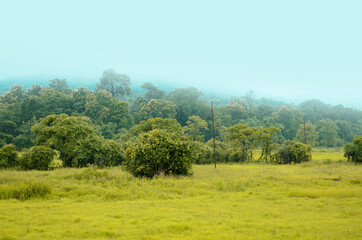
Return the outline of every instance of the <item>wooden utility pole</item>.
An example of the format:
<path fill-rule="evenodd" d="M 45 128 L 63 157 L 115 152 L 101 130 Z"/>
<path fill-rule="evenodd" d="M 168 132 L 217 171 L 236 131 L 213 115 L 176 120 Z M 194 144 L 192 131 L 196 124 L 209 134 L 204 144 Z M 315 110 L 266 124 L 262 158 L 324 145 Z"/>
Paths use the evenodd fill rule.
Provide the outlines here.
<path fill-rule="evenodd" d="M 308 144 L 306 142 L 306 130 L 305 117 L 304 119 L 304 144 Z"/>
<path fill-rule="evenodd" d="M 214 163 L 216 169 L 216 152 L 215 141 L 215 137 L 214 124 L 214 120 L 213 105 L 213 101 L 211 101 L 212 118 L 212 122 L 213 136 L 213 140 L 214 156 Z"/>

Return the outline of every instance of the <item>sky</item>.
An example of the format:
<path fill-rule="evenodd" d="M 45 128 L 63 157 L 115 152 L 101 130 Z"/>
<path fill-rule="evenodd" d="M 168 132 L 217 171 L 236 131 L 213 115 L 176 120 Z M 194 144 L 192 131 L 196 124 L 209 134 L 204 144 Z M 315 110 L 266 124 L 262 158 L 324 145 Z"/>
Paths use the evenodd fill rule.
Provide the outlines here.
<path fill-rule="evenodd" d="M 0 84 L 7 79 L 41 75 L 64 78 L 70 82 L 76 79 L 87 79 L 97 81 L 105 69 L 114 68 L 117 72 L 129 75 L 134 82 L 152 82 L 156 85 L 167 84 L 182 87 L 194 86 L 203 91 L 210 91 L 240 97 L 253 88 L 257 98 L 266 97 L 299 103 L 308 99 L 319 99 L 331 105 L 343 104 L 348 107 L 362 109 L 362 1 L 305 0 L 241 1 L 184 0 L 114 1 L 107 0 L 97 1 L 68 0 L 38 1 L 0 0 Z"/>

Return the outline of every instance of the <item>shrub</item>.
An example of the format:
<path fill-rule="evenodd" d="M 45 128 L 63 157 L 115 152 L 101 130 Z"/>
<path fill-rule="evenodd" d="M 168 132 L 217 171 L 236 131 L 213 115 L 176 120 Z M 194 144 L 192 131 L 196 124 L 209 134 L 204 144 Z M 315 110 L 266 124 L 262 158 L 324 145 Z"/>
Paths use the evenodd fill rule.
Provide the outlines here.
<path fill-rule="evenodd" d="M 30 149 L 25 149 L 22 153 L 21 151 L 21 156 L 19 160 L 19 164 L 21 169 L 24 170 L 30 170 L 31 168 L 31 156 Z"/>
<path fill-rule="evenodd" d="M 241 151 L 237 150 L 235 151 L 233 151 L 230 155 L 230 161 L 233 162 L 240 162 L 245 161 L 247 160 L 243 158 L 243 153 Z"/>
<path fill-rule="evenodd" d="M 194 160 L 196 164 L 209 164 L 213 162 L 213 149 L 207 145 L 203 143 L 198 141 L 194 141 L 193 143 L 194 149 Z"/>
<path fill-rule="evenodd" d="M 95 154 L 94 161 L 95 164 L 100 167 L 107 166 L 114 166 L 122 164 L 123 158 L 122 150 L 121 146 L 114 141 L 112 140 L 104 140 L 102 141 L 101 150 L 97 153 Z"/>
<path fill-rule="evenodd" d="M 139 135 L 135 141 L 129 143 L 129 145 L 126 150 L 125 159 L 125 168 L 135 176 L 139 176 L 152 177 L 159 174 L 172 175 L 190 175 L 191 173 L 193 151 L 193 147 L 191 146 L 191 142 L 186 139 L 186 137 L 182 136 L 181 132 L 166 132 L 165 130 L 155 129 Z"/>
<path fill-rule="evenodd" d="M 49 165 L 53 159 L 55 154 L 54 150 L 48 147 L 42 146 L 35 146 L 30 149 L 30 155 L 31 167 L 32 169 L 43 170 L 48 170 L 49 166 Z"/>
<path fill-rule="evenodd" d="M 73 154 L 72 161 L 72 166 L 79 167 L 84 167 L 88 165 L 96 165 L 100 167 L 120 165 L 123 160 L 123 158 L 121 150 L 121 146 L 116 143 L 115 141 L 111 140 L 106 140 L 101 137 L 97 136 L 90 136 L 78 141 L 75 145 L 74 149 L 72 153 Z"/>
<path fill-rule="evenodd" d="M 219 162 L 228 162 L 230 161 L 231 147 L 227 144 L 224 142 L 217 140 L 215 140 L 216 156 L 216 161 Z M 206 144 L 212 151 L 212 156 L 213 154 L 213 139 L 210 139 Z"/>
<path fill-rule="evenodd" d="M 63 162 L 59 159 L 54 159 L 50 162 L 49 167 L 49 169 L 52 170 L 56 169 L 64 167 L 63 166 Z"/>
<path fill-rule="evenodd" d="M 309 161 L 312 159 L 311 151 L 311 147 L 302 143 L 298 142 L 289 141 L 286 146 L 285 146 L 275 154 L 274 158 L 276 162 L 280 164 L 299 163 Z"/>
<path fill-rule="evenodd" d="M 39 170 L 48 170 L 52 161 L 53 161 L 55 155 L 55 151 L 52 149 L 48 147 L 42 146 L 35 146 L 31 148 L 30 149 L 23 152 L 19 162 L 21 169 L 26 170 L 36 169 Z"/>
<path fill-rule="evenodd" d="M 15 167 L 19 165 L 17 153 L 15 145 L 11 144 L 6 144 L 8 145 L 4 145 L 0 150 L 0 168 L 4 168 Z"/>
<path fill-rule="evenodd" d="M 193 141 L 195 156 L 195 163 L 198 164 L 207 164 L 214 163 L 213 139 L 210 139 L 207 143 L 203 143 L 198 141 Z M 216 140 L 215 141 L 215 148 L 216 162 L 220 163 L 225 162 L 231 162 L 229 161 L 239 162 L 241 158 L 241 155 L 240 155 L 234 159 L 231 158 L 231 150 L 230 146 L 223 142 Z"/>
<path fill-rule="evenodd" d="M 362 135 L 360 135 L 355 137 L 353 143 L 347 143 L 344 147 L 345 152 L 344 156 L 347 157 L 349 161 L 356 162 L 362 162 Z"/>

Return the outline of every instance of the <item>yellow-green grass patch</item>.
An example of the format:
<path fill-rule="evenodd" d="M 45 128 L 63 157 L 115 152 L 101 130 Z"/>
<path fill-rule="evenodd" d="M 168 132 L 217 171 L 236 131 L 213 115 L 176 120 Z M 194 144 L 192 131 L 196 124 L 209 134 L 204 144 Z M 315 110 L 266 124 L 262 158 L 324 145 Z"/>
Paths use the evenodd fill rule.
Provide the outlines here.
<path fill-rule="evenodd" d="M 26 172 L 7 170 L 0 171 L 0 214 L 0 239 L 228 239 L 362 239 L 362 166 L 343 162 L 333 161 L 327 164 L 317 161 L 297 165 L 240 164 L 219 164 L 215 170 L 214 165 L 194 166 L 194 175 L 190 177 L 169 177 L 161 176 L 154 179 L 141 179 L 133 177 L 120 168 L 98 169 L 60 169 L 53 171 L 30 171 Z M 36 194 L 27 198 L 15 198 L 2 192 L 35 185 L 39 187 L 48 186 L 50 191 L 45 194 Z"/>

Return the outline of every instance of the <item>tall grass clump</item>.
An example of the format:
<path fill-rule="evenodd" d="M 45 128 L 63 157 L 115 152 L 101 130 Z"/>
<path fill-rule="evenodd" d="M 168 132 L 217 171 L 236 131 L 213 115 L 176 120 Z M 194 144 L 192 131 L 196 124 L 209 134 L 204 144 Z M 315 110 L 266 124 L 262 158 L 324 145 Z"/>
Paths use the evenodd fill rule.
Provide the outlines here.
<path fill-rule="evenodd" d="M 48 185 L 44 183 L 40 182 L 33 182 L 31 183 L 25 183 L 14 185 L 0 185 L 0 199 L 10 199 L 27 200 L 33 198 L 45 198 L 47 195 L 51 193 L 51 187 Z"/>

